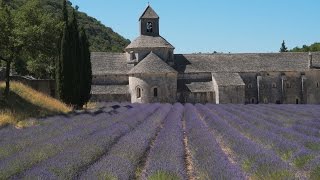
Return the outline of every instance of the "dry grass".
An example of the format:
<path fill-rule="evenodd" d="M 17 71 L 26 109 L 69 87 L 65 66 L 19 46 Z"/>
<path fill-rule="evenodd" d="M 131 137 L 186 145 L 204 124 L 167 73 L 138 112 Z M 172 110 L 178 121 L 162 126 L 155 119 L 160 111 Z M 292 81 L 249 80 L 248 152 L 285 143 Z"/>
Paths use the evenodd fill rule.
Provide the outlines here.
<path fill-rule="evenodd" d="M 10 94 L 8 99 L 4 100 L 3 96 L 2 96 L 5 85 L 3 82 L 0 82 L 0 127 L 9 124 L 17 125 L 18 124 L 31 124 L 22 122 L 31 118 L 36 118 L 51 115 L 70 112 L 72 109 L 63 103 L 53 98 L 41 93 L 36 91 L 29 87 L 17 82 L 11 82 L 10 90 Z"/>

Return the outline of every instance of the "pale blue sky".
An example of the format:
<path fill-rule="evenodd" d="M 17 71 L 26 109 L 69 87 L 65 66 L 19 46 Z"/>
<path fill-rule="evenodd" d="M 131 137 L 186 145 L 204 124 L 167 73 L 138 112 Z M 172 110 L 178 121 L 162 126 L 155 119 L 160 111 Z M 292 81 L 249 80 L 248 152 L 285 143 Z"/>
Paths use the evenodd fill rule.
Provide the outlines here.
<path fill-rule="evenodd" d="M 94 17 L 126 38 L 132 40 L 139 35 L 138 19 L 146 7 L 149 1 L 151 5 L 160 17 L 160 34 L 170 42 L 176 49 L 175 53 L 214 52 L 212 51 L 237 53 L 246 52 L 278 52 L 282 41 L 285 40 L 288 47 L 291 48 L 305 44 L 311 44 L 315 42 L 320 42 L 320 0 L 71 0 L 72 4 L 80 6 L 80 11 L 86 12 L 89 15 Z"/>

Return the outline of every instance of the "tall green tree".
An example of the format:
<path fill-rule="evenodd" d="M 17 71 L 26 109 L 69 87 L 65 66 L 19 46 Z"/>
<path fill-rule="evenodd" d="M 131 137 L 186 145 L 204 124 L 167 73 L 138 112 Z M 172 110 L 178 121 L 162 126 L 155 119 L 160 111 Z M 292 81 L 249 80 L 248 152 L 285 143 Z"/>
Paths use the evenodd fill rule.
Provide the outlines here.
<path fill-rule="evenodd" d="M 69 31 L 71 39 L 70 40 L 70 44 L 71 46 L 69 50 L 71 51 L 71 56 L 70 58 L 72 66 L 70 69 L 72 69 L 70 73 L 71 73 L 72 81 L 72 91 L 71 104 L 75 105 L 77 109 L 80 104 L 80 86 L 81 60 L 81 52 L 80 48 L 79 31 L 77 17 L 75 11 L 73 9 L 72 14 L 69 26 Z"/>
<path fill-rule="evenodd" d="M 280 50 L 280 52 L 288 52 L 288 49 L 285 44 L 285 41 L 283 40 Z"/>
<path fill-rule="evenodd" d="M 75 10 L 72 11 L 71 17 L 69 17 L 68 12 L 66 8 L 66 2 L 67 1 L 63 0 L 63 18 L 65 22 L 63 34 L 61 42 L 61 52 L 59 60 L 57 63 L 56 70 L 57 75 L 56 78 L 56 84 L 58 96 L 61 100 L 70 105 L 76 108 L 80 108 L 90 99 L 91 83 L 92 76 L 90 56 L 89 45 L 86 34 L 83 29 L 80 34 L 78 25 L 77 16 Z"/>
<path fill-rule="evenodd" d="M 91 97 L 90 95 L 91 91 L 92 77 L 92 68 L 90 56 L 90 52 L 89 48 L 90 48 L 87 36 L 84 29 L 82 28 L 81 27 L 80 35 L 80 39 L 81 57 L 81 61 L 80 63 L 81 67 L 80 80 L 81 80 L 80 83 L 80 106 L 82 106 L 88 102 Z"/>
<path fill-rule="evenodd" d="M 68 14 L 66 4 L 66 0 L 62 0 L 63 2 L 63 8 L 62 10 L 64 23 L 63 34 L 62 36 L 60 50 L 61 48 L 59 59 L 56 64 L 56 87 L 57 97 L 67 104 L 71 104 L 72 88 L 72 64 L 71 60 L 72 56 L 71 49 L 71 44 L 72 38 L 70 35 L 70 28 L 68 20 Z"/>
<path fill-rule="evenodd" d="M 19 53 L 21 45 L 17 37 L 14 24 L 14 18 L 12 14 L 11 10 L 7 3 L 3 0 L 0 0 L 0 30 L 1 28 L 0 35 L 1 42 L 0 45 L 0 60 L 5 62 L 6 64 L 6 85 L 4 93 L 5 97 L 7 97 L 9 93 L 10 87 L 10 76 L 11 66 L 14 61 Z"/>

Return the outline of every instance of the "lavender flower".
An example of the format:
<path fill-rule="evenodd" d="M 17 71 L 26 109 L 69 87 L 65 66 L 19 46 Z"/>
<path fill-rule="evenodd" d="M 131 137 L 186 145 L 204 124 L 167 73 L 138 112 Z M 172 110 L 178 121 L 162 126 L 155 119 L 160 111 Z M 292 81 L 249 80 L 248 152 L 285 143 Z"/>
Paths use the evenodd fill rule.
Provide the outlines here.
<path fill-rule="evenodd" d="M 175 104 L 169 113 L 166 119 L 165 119 L 163 127 L 158 136 L 153 146 L 150 151 L 145 174 L 143 174 L 143 179 L 151 176 L 155 173 L 159 172 L 163 172 L 171 174 L 176 175 L 181 179 L 186 179 L 186 169 L 184 159 L 185 152 L 184 151 L 183 135 L 182 122 L 182 118 L 183 106 L 180 104 Z"/>
<path fill-rule="evenodd" d="M 229 161 L 227 156 L 222 150 L 207 125 L 200 119 L 194 106 L 187 104 L 185 106 L 185 110 L 186 132 L 188 139 L 188 146 L 192 153 L 192 158 L 195 165 L 196 171 L 196 175 L 203 178 L 208 179 L 245 179 L 244 175 L 241 171 L 239 167 L 233 164 Z"/>

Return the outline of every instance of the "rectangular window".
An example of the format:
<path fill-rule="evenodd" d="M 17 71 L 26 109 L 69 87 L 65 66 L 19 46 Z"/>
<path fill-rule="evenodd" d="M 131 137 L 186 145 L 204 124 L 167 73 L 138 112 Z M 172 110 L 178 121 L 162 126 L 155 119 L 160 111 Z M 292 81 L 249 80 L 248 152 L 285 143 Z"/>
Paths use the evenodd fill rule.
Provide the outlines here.
<path fill-rule="evenodd" d="M 158 97 L 158 92 L 157 88 L 154 88 L 154 97 Z"/>

